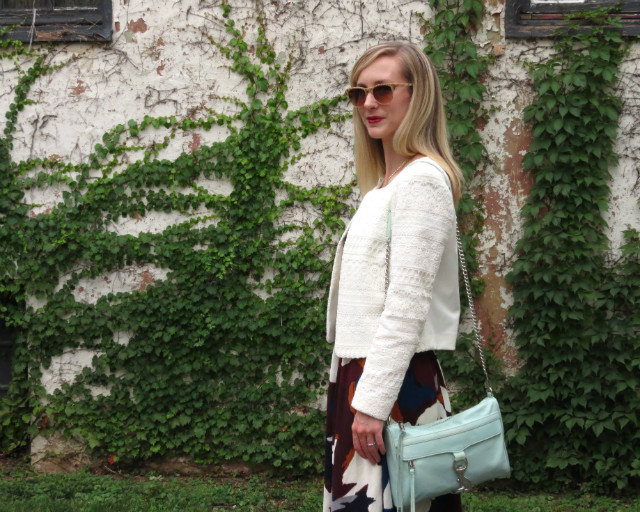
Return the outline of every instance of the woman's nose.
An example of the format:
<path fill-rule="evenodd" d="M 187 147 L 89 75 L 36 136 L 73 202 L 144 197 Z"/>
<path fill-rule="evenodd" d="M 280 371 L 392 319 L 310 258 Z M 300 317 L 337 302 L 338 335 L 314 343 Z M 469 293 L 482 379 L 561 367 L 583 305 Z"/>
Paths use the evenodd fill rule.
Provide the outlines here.
<path fill-rule="evenodd" d="M 365 100 L 363 106 L 363 107 L 368 108 L 374 108 L 378 106 L 379 104 L 375 98 L 373 94 L 373 91 L 368 91 L 370 92 L 366 93 Z"/>

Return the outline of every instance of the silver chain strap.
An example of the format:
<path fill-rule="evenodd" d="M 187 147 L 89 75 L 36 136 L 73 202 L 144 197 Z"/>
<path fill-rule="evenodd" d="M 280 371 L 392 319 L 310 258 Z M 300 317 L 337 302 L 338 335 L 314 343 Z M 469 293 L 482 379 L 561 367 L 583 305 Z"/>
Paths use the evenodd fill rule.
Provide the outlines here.
<path fill-rule="evenodd" d="M 485 378 L 485 387 L 488 393 L 494 394 L 493 392 L 488 375 L 484 353 L 482 347 L 477 318 L 473 301 L 466 263 L 466 261 L 462 247 L 460 233 L 458 226 L 456 224 L 456 229 L 457 249 L 464 281 L 466 294 L 473 325 L 474 333 L 474 344 L 480 358 Z"/>
<path fill-rule="evenodd" d="M 460 233 L 458 226 L 456 224 L 457 253 L 460 263 L 470 312 L 472 319 L 474 334 L 474 345 L 479 355 L 485 377 L 485 388 L 488 393 L 493 394 L 486 366 L 486 363 L 481 341 L 475 308 L 472 296 L 466 261 L 462 247 Z M 389 210 L 387 222 L 387 239 L 385 261 L 386 265 L 385 274 L 385 295 L 388 289 L 389 283 L 390 252 L 391 238 L 391 213 Z"/>

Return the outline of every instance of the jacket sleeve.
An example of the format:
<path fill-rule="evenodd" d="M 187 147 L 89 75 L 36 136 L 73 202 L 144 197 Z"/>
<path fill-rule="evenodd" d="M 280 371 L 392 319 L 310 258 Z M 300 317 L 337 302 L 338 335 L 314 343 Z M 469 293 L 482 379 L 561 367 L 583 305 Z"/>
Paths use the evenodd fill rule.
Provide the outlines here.
<path fill-rule="evenodd" d="M 352 401 L 352 408 L 382 420 L 386 420 L 397 398 L 407 369 L 418 344 L 430 307 L 433 285 L 443 254 L 446 241 L 453 231 L 456 220 L 451 192 L 440 176 L 422 172 L 397 182 L 391 213 L 391 244 L 389 270 L 389 283 L 383 311 Z"/>

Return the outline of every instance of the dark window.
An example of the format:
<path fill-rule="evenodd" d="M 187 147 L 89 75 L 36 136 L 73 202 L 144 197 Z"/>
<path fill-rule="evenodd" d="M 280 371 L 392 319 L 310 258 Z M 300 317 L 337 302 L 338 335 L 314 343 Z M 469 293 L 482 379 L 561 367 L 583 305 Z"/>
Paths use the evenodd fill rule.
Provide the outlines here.
<path fill-rule="evenodd" d="M 11 364 L 14 340 L 14 334 L 11 330 L 4 327 L 4 325 L 0 324 L 0 397 L 4 396 L 7 393 L 11 379 Z"/>
<path fill-rule="evenodd" d="M 505 32 L 507 38 L 523 38 L 546 37 L 555 35 L 558 30 L 568 27 L 569 23 L 565 18 L 567 14 L 607 7 L 615 7 L 614 15 L 622 22 L 622 34 L 631 36 L 640 35 L 640 0 L 506 0 Z"/>
<path fill-rule="evenodd" d="M 112 37 L 112 11 L 111 0 L 0 0 L 0 26 L 7 27 L 13 27 L 3 36 L 26 42 L 79 41 L 87 41 L 100 42 L 110 41 Z"/>

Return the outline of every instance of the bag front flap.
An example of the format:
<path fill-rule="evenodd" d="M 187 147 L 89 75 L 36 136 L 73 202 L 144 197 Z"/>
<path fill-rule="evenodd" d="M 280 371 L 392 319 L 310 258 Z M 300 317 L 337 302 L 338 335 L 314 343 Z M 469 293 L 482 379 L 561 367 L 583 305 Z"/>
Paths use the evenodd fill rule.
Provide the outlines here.
<path fill-rule="evenodd" d="M 420 444 L 416 442 L 412 443 L 407 442 L 403 445 L 401 458 L 406 461 L 446 453 L 450 453 L 463 452 L 472 446 L 497 436 L 501 436 L 503 432 L 502 422 L 498 415 L 493 421 L 486 422 L 470 430 L 459 431 L 453 431 L 445 435 L 440 434 L 428 436 L 421 436 Z"/>
<path fill-rule="evenodd" d="M 503 425 L 497 402 L 493 397 L 487 397 L 479 404 L 457 415 L 430 424 L 413 427 L 407 427 L 405 436 L 402 441 L 401 458 L 405 460 L 413 460 L 438 454 L 464 451 L 471 446 L 491 438 L 503 435 Z"/>

